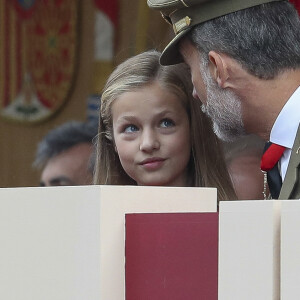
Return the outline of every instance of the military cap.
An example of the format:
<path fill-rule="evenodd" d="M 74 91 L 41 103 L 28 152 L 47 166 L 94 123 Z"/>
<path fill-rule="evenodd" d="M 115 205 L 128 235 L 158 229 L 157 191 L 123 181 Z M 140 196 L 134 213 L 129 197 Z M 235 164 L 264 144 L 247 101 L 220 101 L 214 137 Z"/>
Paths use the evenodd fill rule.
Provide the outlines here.
<path fill-rule="evenodd" d="M 181 38 L 196 25 L 227 14 L 269 2 L 280 1 L 283 0 L 146 0 L 149 7 L 160 11 L 163 17 L 169 24 L 173 26 L 175 37 L 165 48 L 160 59 L 160 63 L 163 65 L 168 65 L 182 62 L 182 59 L 178 51 L 177 46 L 178 43 Z"/>

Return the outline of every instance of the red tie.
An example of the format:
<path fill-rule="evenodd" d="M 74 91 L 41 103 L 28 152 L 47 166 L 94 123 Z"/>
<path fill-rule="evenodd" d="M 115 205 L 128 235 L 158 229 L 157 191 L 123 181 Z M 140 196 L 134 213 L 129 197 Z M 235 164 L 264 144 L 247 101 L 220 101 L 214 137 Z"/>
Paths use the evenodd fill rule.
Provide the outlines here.
<path fill-rule="evenodd" d="M 266 171 L 268 171 L 272 169 L 277 163 L 281 157 L 286 148 L 283 146 L 272 143 L 271 144 L 264 153 L 261 160 L 261 170 Z"/>
<path fill-rule="evenodd" d="M 268 184 L 271 195 L 273 199 L 278 199 L 280 192 L 282 184 L 282 179 L 280 174 L 278 168 L 277 164 L 283 153 L 285 149 L 285 147 L 269 142 L 267 142 L 265 146 L 264 153 L 262 157 L 261 164 L 261 170 L 266 171 Z"/>

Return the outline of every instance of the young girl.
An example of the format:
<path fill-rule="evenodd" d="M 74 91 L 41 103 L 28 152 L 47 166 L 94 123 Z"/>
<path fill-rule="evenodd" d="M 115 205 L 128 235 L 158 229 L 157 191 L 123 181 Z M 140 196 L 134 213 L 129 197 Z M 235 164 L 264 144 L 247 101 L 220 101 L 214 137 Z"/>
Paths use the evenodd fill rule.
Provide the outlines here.
<path fill-rule="evenodd" d="M 97 158 L 94 181 L 97 184 L 172 186 L 211 187 L 218 188 L 218 200 L 236 199 L 234 191 L 226 168 L 220 143 L 212 130 L 211 123 L 201 110 L 201 103 L 192 97 L 192 85 L 188 69 L 184 64 L 169 66 L 161 66 L 159 62 L 160 52 L 151 50 L 130 58 L 118 66 L 110 76 L 104 88 L 101 99 L 99 131 L 97 142 Z"/>

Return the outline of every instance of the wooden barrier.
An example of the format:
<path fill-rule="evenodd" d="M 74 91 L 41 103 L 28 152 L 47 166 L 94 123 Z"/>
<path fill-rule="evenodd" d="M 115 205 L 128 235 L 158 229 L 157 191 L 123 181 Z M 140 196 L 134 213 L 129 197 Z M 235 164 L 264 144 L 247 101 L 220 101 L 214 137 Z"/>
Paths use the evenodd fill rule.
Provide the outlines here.
<path fill-rule="evenodd" d="M 215 300 L 218 293 L 218 300 L 287 300 L 300 298 L 300 286 L 298 282 L 300 275 L 300 200 L 272 201 L 224 201 L 219 204 L 219 245 L 209 242 L 209 235 L 195 236 L 195 246 L 191 235 L 187 237 L 179 234 L 183 227 L 178 222 L 182 218 L 193 231 L 209 215 L 217 216 L 216 190 L 207 188 L 184 188 L 117 186 L 80 186 L 82 187 L 18 188 L 0 189 L 0 299 L 11 300 L 61 300 L 125 300 L 125 216 L 129 214 L 142 214 L 138 218 L 140 223 L 144 213 L 150 221 L 163 216 L 162 222 L 152 231 L 153 236 L 147 240 L 153 242 L 153 249 L 162 249 L 160 244 L 164 235 L 156 235 L 158 230 L 165 231 L 164 223 L 175 235 L 165 236 L 167 241 L 180 245 L 176 241 L 176 233 L 187 244 L 175 256 L 180 268 L 175 269 L 179 274 L 171 280 L 184 280 L 185 265 L 193 262 L 185 253 L 192 253 L 189 244 L 199 248 L 199 253 L 218 253 L 218 287 L 202 299 L 204 292 L 196 291 L 195 299 Z M 187 299 L 180 291 L 179 282 L 177 292 L 169 299 L 176 300 Z M 174 213 L 180 213 L 177 225 L 169 223 L 169 218 L 174 222 Z M 215 223 L 204 222 L 202 226 L 210 226 L 208 232 Z M 166 285 L 168 277 L 157 276 L 155 280 L 164 279 Z M 200 260 L 204 256 L 199 255 L 198 265 L 202 267 Z M 138 232 L 143 235 L 143 225 Z M 134 281 L 130 285 L 134 293 Z M 133 255 L 129 260 L 135 264 Z M 198 220 L 193 226 L 193 217 Z M 159 256 L 160 268 L 163 260 Z M 168 299 L 168 294 L 164 294 L 164 299 Z M 206 276 L 211 270 L 206 269 Z M 193 300 L 190 293 L 188 299 Z M 198 252 L 194 247 L 193 253 Z"/>
<path fill-rule="evenodd" d="M 280 299 L 280 211 L 281 201 L 225 201 L 220 203 L 219 220 L 219 300 L 239 299 L 248 300 L 275 300 Z"/>
<path fill-rule="evenodd" d="M 281 286 L 281 300 L 300 299 L 300 286 L 299 282 L 300 276 L 300 201 L 291 200 L 282 201 L 281 216 Z"/>
<path fill-rule="evenodd" d="M 125 298 L 125 213 L 186 212 L 216 212 L 217 208 L 216 197 L 216 189 L 190 188 L 96 186 L 83 186 L 81 187 L 65 187 L 0 189 L 0 299 L 11 300 L 87 300 L 120 300 Z"/>

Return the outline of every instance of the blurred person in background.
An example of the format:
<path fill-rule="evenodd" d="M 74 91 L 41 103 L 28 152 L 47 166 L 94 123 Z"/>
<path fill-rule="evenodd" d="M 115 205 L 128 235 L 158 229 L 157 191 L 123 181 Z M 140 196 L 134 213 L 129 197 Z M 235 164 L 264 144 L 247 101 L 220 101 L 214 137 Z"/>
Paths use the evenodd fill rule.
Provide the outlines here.
<path fill-rule="evenodd" d="M 93 138 L 97 135 L 98 127 L 98 123 L 95 121 L 87 122 L 71 121 L 65 123 L 49 132 L 39 143 L 37 149 L 33 166 L 42 170 L 40 180 L 40 186 L 63 186 L 86 185 L 92 183 L 94 165 Z"/>
<path fill-rule="evenodd" d="M 260 168 L 262 155 L 264 147 L 264 140 L 255 135 L 247 135 L 232 142 L 224 142 L 224 147 L 225 159 L 228 169 L 238 200 L 260 200 L 264 199 L 264 188 L 269 188 L 264 186 L 264 176 Z"/>

